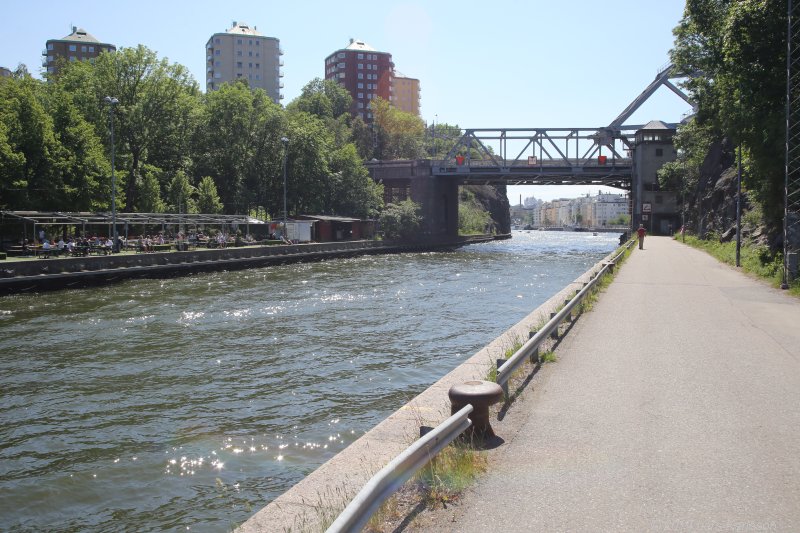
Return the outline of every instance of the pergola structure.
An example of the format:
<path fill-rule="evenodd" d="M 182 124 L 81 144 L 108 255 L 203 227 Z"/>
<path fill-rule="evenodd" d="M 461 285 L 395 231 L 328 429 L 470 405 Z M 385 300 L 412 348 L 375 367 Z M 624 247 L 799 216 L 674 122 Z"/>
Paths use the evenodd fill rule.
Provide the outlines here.
<path fill-rule="evenodd" d="M 218 226 L 232 228 L 238 226 L 246 226 L 249 231 L 249 225 L 265 225 L 264 221 L 245 215 L 200 214 L 174 213 L 116 213 L 116 225 L 124 225 L 126 239 L 130 227 L 135 225 L 146 226 L 160 226 L 165 230 L 167 226 L 190 227 L 196 228 L 200 226 Z M 107 226 L 111 235 L 112 217 L 111 213 L 69 212 L 13 211 L 0 211 L 0 225 L 4 225 L 8 221 L 32 225 L 32 234 L 35 240 L 37 227 L 46 226 L 79 226 L 84 234 L 88 226 Z"/>

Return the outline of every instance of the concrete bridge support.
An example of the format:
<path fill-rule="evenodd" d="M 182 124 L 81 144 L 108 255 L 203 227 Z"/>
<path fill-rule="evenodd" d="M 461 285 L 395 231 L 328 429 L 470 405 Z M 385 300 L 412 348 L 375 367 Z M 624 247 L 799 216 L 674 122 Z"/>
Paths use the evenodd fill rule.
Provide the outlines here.
<path fill-rule="evenodd" d="M 437 177 L 432 174 L 430 160 L 399 160 L 397 161 L 375 161 L 367 163 L 367 167 L 373 180 L 384 185 L 384 201 L 387 203 L 403 201 L 409 199 L 419 204 L 424 218 L 422 232 L 428 236 L 438 238 L 453 238 L 458 236 L 458 201 L 459 183 L 457 177 Z"/>

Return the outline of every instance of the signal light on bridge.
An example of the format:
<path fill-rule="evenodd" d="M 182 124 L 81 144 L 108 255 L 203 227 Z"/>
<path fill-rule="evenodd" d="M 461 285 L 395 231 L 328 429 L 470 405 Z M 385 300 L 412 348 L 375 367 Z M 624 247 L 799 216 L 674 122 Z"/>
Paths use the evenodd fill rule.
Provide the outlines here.
<path fill-rule="evenodd" d="M 605 165 L 607 161 L 607 156 L 603 155 L 599 155 L 601 156 L 598 156 L 598 164 L 601 165 Z"/>

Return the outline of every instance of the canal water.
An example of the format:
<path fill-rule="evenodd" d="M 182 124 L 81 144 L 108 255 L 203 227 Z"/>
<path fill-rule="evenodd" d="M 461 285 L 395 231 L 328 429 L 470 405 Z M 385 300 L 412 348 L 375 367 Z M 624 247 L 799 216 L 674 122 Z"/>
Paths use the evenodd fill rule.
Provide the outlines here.
<path fill-rule="evenodd" d="M 559 232 L 515 232 L 512 240 L 468 246 L 454 252 L 375 256 L 158 280 L 135 280 L 105 287 L 0 298 L 0 531 L 229 531 L 519 320 L 615 248 L 618 235 Z"/>

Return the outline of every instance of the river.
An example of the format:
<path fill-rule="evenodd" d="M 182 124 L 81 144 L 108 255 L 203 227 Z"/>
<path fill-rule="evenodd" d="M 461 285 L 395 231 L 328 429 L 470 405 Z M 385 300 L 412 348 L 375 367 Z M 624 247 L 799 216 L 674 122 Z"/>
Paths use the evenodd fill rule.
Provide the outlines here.
<path fill-rule="evenodd" d="M 468 246 L 453 252 L 374 256 L 210 274 L 164 280 L 134 280 L 103 287 L 4 297 L 0 306 L 0 531 L 229 531 L 530 312 L 615 248 L 619 235 L 560 232 L 515 232 L 512 240 Z"/>

